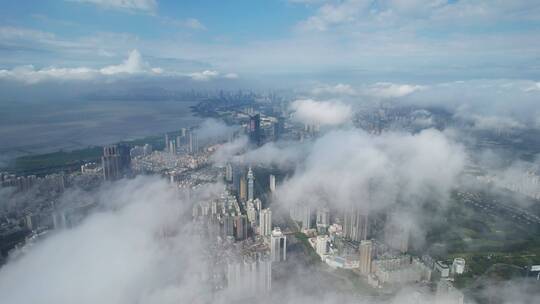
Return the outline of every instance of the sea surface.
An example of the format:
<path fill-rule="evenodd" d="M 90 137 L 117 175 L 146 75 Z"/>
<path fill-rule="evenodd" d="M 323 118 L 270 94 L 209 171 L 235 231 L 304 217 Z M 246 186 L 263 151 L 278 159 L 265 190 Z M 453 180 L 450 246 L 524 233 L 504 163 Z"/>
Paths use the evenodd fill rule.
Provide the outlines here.
<path fill-rule="evenodd" d="M 61 150 L 71 150 L 149 136 L 199 124 L 202 119 L 193 115 L 190 107 L 198 103 L 189 101 L 142 101 L 108 100 L 86 101 L 40 103 L 34 102 L 22 102 L 0 103 L 0 167 L 16 157 L 24 155 L 46 153 Z"/>

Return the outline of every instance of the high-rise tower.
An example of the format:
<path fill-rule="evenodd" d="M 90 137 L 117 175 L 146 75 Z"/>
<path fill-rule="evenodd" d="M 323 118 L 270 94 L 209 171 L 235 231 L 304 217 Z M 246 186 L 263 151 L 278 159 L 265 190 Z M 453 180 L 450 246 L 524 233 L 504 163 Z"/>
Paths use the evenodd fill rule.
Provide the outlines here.
<path fill-rule="evenodd" d="M 254 198 L 254 176 L 251 168 L 250 166 L 247 175 L 247 182 L 248 186 L 247 193 L 247 199 L 249 200 L 253 200 Z"/>
<path fill-rule="evenodd" d="M 227 163 L 226 168 L 225 178 L 226 182 L 231 183 L 233 182 L 233 168 L 231 163 Z"/>
<path fill-rule="evenodd" d="M 260 146 L 261 142 L 260 118 L 260 113 L 255 115 L 251 116 L 250 117 L 248 128 L 249 140 L 251 144 L 256 146 Z"/>
<path fill-rule="evenodd" d="M 198 139 L 196 134 L 194 131 L 190 130 L 188 134 L 188 151 L 190 154 L 194 154 L 198 152 L 199 148 L 198 143 Z"/>
<path fill-rule="evenodd" d="M 327 229 L 329 225 L 329 221 L 330 213 L 328 208 L 317 208 L 316 215 L 316 225 L 317 229 L 321 234 L 326 233 L 326 229 Z"/>
<path fill-rule="evenodd" d="M 121 178 L 129 169 L 131 160 L 128 146 L 118 145 L 112 145 L 104 147 L 102 159 L 103 175 L 105 180 L 116 180 Z"/>
<path fill-rule="evenodd" d="M 272 217 L 272 213 L 270 209 L 264 209 L 260 211 L 259 222 L 259 227 L 260 235 L 265 236 L 270 236 L 272 231 L 271 229 Z"/>
<path fill-rule="evenodd" d="M 345 237 L 353 241 L 359 242 L 367 239 L 368 225 L 368 217 L 367 212 L 363 211 L 360 208 L 354 207 L 344 214 L 344 228 Z"/>
<path fill-rule="evenodd" d="M 247 189 L 247 184 L 246 180 L 244 176 L 243 175 L 240 179 L 239 188 L 239 199 L 242 201 L 246 201 L 248 192 Z"/>
<path fill-rule="evenodd" d="M 275 227 L 273 231 L 271 233 L 271 256 L 272 262 L 286 261 L 286 237 L 281 231 L 279 227 Z"/>
<path fill-rule="evenodd" d="M 366 275 L 370 273 L 371 272 L 372 250 L 373 246 L 371 241 L 367 240 L 365 241 L 361 241 L 359 248 L 360 258 L 360 265 L 359 269 L 361 273 Z"/>
<path fill-rule="evenodd" d="M 269 174 L 269 188 L 271 192 L 275 192 L 276 188 L 276 179 L 275 175 L 271 174 L 270 176 Z"/>

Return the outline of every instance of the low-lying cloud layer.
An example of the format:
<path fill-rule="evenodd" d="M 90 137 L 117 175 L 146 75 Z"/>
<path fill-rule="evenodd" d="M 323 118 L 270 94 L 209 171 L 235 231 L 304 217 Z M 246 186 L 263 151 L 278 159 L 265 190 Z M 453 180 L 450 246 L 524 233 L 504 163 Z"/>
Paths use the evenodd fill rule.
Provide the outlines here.
<path fill-rule="evenodd" d="M 0 270 L 0 292 L 5 303 L 83 303 L 125 304 L 135 303 L 230 303 L 233 294 L 212 291 L 204 280 L 213 274 L 205 259 L 210 250 L 204 239 L 200 239 L 190 219 L 190 209 L 193 202 L 209 199 L 218 195 L 223 188 L 221 184 L 208 185 L 193 193 L 191 202 L 183 199 L 174 187 L 158 177 L 138 177 L 103 185 L 97 193 L 91 194 L 98 202 L 100 207 L 78 226 L 68 230 L 56 231 L 35 245 L 21 257 L 9 260 Z M 295 175 L 279 184 L 275 203 L 285 206 L 299 202 L 313 206 L 328 204 L 334 208 L 343 208 L 354 205 L 375 210 L 390 206 L 400 199 L 410 202 L 433 194 L 444 196 L 452 186 L 464 163 L 464 151 L 441 132 L 430 129 L 417 134 L 390 133 L 374 136 L 355 129 L 333 130 L 306 146 L 292 148 L 287 145 L 272 144 L 250 152 L 244 156 L 251 161 L 264 159 L 270 163 L 279 161 L 275 156 L 285 150 L 288 156 L 281 159 L 295 159 L 297 163 Z M 292 263 L 293 267 L 288 267 L 269 295 L 258 295 L 253 301 L 260 303 L 310 303 L 317 301 L 324 303 L 418 303 L 419 295 L 414 289 L 405 288 L 394 297 L 384 299 L 335 291 L 324 284 L 335 277 L 331 270 L 323 271 L 318 268 Z M 506 285 L 506 294 L 497 294 L 502 303 L 526 303 L 531 298 L 519 296 L 520 285 Z M 422 212 L 401 213 L 400 221 L 411 223 L 410 229 L 417 229 L 415 221 L 421 220 Z M 85 193 L 75 191 L 67 193 L 65 199 L 75 200 Z M 423 303 L 434 302 L 433 295 L 422 294 Z M 486 289 L 485 294 L 497 291 Z"/>
<path fill-rule="evenodd" d="M 280 203 L 291 205 L 299 202 L 315 206 L 329 204 L 333 207 L 345 208 L 355 206 L 375 210 L 391 206 L 399 200 L 407 200 L 425 198 L 431 196 L 444 197 L 455 182 L 465 163 L 465 154 L 461 146 L 453 142 L 442 133 L 435 130 L 426 130 L 418 134 L 387 133 L 380 136 L 374 136 L 357 129 L 332 131 L 316 140 L 304 163 L 300 165 L 294 176 L 278 188 L 278 196 Z"/>
<path fill-rule="evenodd" d="M 425 202 L 433 201 L 445 208 L 451 189 L 458 186 L 460 175 L 465 165 L 467 157 L 463 146 L 455 142 L 444 133 L 433 129 L 428 129 L 416 134 L 389 132 L 378 135 L 369 134 L 360 129 L 347 127 L 340 129 L 328 130 L 318 138 L 300 143 L 269 143 L 255 150 L 245 151 L 245 141 L 239 141 L 218 151 L 222 164 L 226 161 L 242 161 L 246 163 L 280 167 L 294 171 L 293 175 L 287 178 L 278 185 L 273 202 L 286 210 L 297 205 L 310 206 L 311 208 L 328 207 L 339 212 L 354 208 L 374 213 L 392 210 L 400 212 L 399 222 L 415 234 L 419 245 L 423 244 L 424 229 L 421 210 Z"/>
<path fill-rule="evenodd" d="M 337 101 L 317 101 L 310 99 L 301 99 L 293 102 L 290 107 L 293 112 L 294 119 L 302 123 L 307 124 L 325 126 L 331 126 L 344 124 L 350 120 L 353 114 L 350 106 Z"/>
<path fill-rule="evenodd" d="M 175 303 L 179 299 L 188 302 L 201 301 L 199 276 L 202 271 L 200 241 L 193 242 L 193 234 L 182 215 L 190 206 L 178 199 L 176 191 L 165 182 L 155 177 L 139 177 L 133 180 L 120 182 L 114 185 L 102 187 L 96 197 L 102 208 L 84 221 L 81 225 L 69 230 L 56 232 L 43 241 L 34 245 L 30 251 L 18 259 L 10 261 L 0 271 L 0 292 L 4 303 L 115 303 Z"/>
<path fill-rule="evenodd" d="M 398 106 L 413 106 L 429 108 L 440 108 L 446 110 L 456 118 L 469 122 L 471 127 L 481 130 L 499 130 L 536 128 L 540 127 L 540 106 L 537 101 L 540 97 L 539 83 L 531 80 L 491 79 L 460 81 L 424 84 L 380 82 L 369 84 L 354 85 L 339 83 L 335 85 L 318 85 L 308 91 L 307 95 L 315 98 L 336 99 L 355 109 L 367 105 L 378 106 L 383 105 Z"/>
<path fill-rule="evenodd" d="M 424 89 L 425 87 L 420 85 L 398 84 L 391 83 L 385 82 L 380 82 L 366 88 L 365 92 L 369 95 L 380 98 L 397 98 L 406 96 L 411 94 L 417 91 Z"/>
<path fill-rule="evenodd" d="M 231 126 L 227 125 L 221 121 L 214 119 L 206 119 L 197 127 L 195 131 L 197 136 L 197 139 L 203 143 L 227 140 L 232 137 L 233 133 L 239 129 L 237 126 Z"/>

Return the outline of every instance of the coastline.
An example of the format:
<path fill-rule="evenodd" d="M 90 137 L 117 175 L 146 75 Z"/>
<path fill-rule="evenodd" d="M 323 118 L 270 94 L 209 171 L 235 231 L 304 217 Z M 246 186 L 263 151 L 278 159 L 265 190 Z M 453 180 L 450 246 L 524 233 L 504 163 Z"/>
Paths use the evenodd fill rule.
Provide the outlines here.
<path fill-rule="evenodd" d="M 43 176 L 49 174 L 63 172 L 73 172 L 79 170 L 81 165 L 88 162 L 99 162 L 103 152 L 103 146 L 110 144 L 125 144 L 129 146 L 141 145 L 147 143 L 152 145 L 154 149 L 159 150 L 164 149 L 164 139 L 161 133 L 176 131 L 170 129 L 163 132 L 157 132 L 151 135 L 139 137 L 126 136 L 125 139 L 104 144 L 89 145 L 85 147 L 72 149 L 59 149 L 55 151 L 40 153 L 32 153 L 15 157 L 9 160 L 4 164 L 0 163 L 0 171 L 4 171 L 18 175 L 32 175 Z M 198 101 L 186 108 L 190 110 L 190 120 L 194 118 L 202 119 L 207 118 L 220 118 L 215 112 L 201 110 L 200 105 L 206 101 Z"/>

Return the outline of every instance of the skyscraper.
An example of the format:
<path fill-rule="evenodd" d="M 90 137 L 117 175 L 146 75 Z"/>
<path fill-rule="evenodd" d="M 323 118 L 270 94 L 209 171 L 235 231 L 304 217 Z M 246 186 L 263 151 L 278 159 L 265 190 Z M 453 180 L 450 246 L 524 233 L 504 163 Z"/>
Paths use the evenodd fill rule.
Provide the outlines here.
<path fill-rule="evenodd" d="M 260 235 L 265 236 L 270 236 L 272 231 L 271 227 L 272 219 L 272 214 L 270 209 L 264 209 L 260 211 L 259 220 L 259 227 Z"/>
<path fill-rule="evenodd" d="M 345 237 L 353 241 L 359 242 L 367 239 L 368 225 L 368 217 L 367 212 L 363 211 L 360 208 L 354 207 L 348 210 L 344 215 L 344 228 Z"/>
<path fill-rule="evenodd" d="M 168 133 L 165 133 L 165 152 L 169 152 L 169 137 Z"/>
<path fill-rule="evenodd" d="M 247 200 L 248 192 L 246 179 L 243 175 L 240 179 L 239 190 L 239 197 L 241 201 L 245 201 Z"/>
<path fill-rule="evenodd" d="M 247 199 L 249 200 L 253 200 L 254 198 L 254 176 L 251 168 L 250 166 L 248 171 L 247 178 L 248 187 L 247 192 Z"/>
<path fill-rule="evenodd" d="M 122 177 L 129 169 L 131 160 L 128 146 L 119 145 L 111 145 L 104 147 L 102 159 L 103 173 L 104 179 L 109 181 L 116 180 Z"/>
<path fill-rule="evenodd" d="M 239 196 L 240 194 L 240 188 L 241 180 L 243 177 L 243 170 L 238 166 L 232 166 L 232 178 L 233 188 Z"/>
<path fill-rule="evenodd" d="M 366 275 L 370 273 L 371 271 L 372 249 L 372 242 L 368 240 L 364 240 L 366 241 L 361 241 L 359 248 L 360 258 L 360 265 L 359 269 L 362 274 Z"/>
<path fill-rule="evenodd" d="M 329 224 L 329 212 L 328 208 L 317 208 L 316 217 L 316 222 L 317 230 L 321 233 L 326 233 L 326 229 L 328 228 Z"/>
<path fill-rule="evenodd" d="M 269 188 L 271 192 L 275 192 L 276 188 L 276 179 L 275 175 L 271 174 L 270 176 L 269 174 Z"/>
<path fill-rule="evenodd" d="M 233 182 L 233 168 L 231 163 L 227 163 L 226 168 L 225 178 L 226 182 L 230 183 Z"/>
<path fill-rule="evenodd" d="M 260 118 L 260 114 L 255 114 L 257 115 L 250 116 L 249 124 L 248 127 L 249 141 L 252 145 L 259 146 L 260 146 L 261 142 Z"/>
<path fill-rule="evenodd" d="M 225 237 L 234 237 L 235 233 L 234 217 L 230 215 L 227 215 L 223 217 L 222 228 L 222 235 Z"/>
<path fill-rule="evenodd" d="M 246 205 L 246 214 L 249 222 L 252 224 L 256 225 L 257 213 L 253 201 L 248 201 Z"/>
<path fill-rule="evenodd" d="M 235 234 L 236 240 L 243 240 L 247 238 L 248 230 L 248 226 L 247 219 L 245 215 L 240 215 L 236 217 L 234 221 L 235 230 Z"/>
<path fill-rule="evenodd" d="M 311 219 L 312 211 L 311 207 L 310 207 L 306 205 L 298 204 L 290 208 L 290 215 L 292 219 L 296 222 L 300 222 L 301 228 L 304 229 L 311 229 L 312 225 L 311 224 Z"/>
<path fill-rule="evenodd" d="M 121 173 L 125 175 L 125 174 L 129 174 L 131 169 L 131 161 L 130 150 L 129 146 L 125 145 L 118 145 L 118 149 L 120 156 L 120 163 Z"/>
<path fill-rule="evenodd" d="M 254 200 L 253 203 L 255 207 L 256 210 L 259 211 L 262 209 L 262 201 L 258 198 Z"/>
<path fill-rule="evenodd" d="M 190 130 L 188 134 L 188 151 L 190 154 L 194 154 L 198 152 L 199 149 L 198 144 L 198 139 L 196 134 L 194 131 Z"/>
<path fill-rule="evenodd" d="M 175 140 L 170 140 L 168 144 L 169 148 L 168 147 L 168 152 L 173 155 L 176 155 L 177 147 Z"/>
<path fill-rule="evenodd" d="M 281 231 L 279 227 L 275 227 L 273 231 L 271 233 L 271 256 L 272 262 L 276 262 L 285 261 L 286 259 L 286 237 Z"/>
<path fill-rule="evenodd" d="M 302 228 L 306 229 L 310 229 L 312 228 L 311 223 L 311 213 L 312 215 L 311 207 L 307 206 L 302 206 L 301 209 L 301 216 Z"/>
<path fill-rule="evenodd" d="M 328 236 L 326 235 L 318 235 L 316 239 L 316 250 L 317 254 L 321 257 L 321 260 L 324 260 L 324 257 L 322 257 L 328 253 Z"/>
<path fill-rule="evenodd" d="M 276 121 L 273 125 L 273 139 L 276 141 L 280 139 L 281 139 L 284 129 L 284 117 L 281 117 L 281 116 L 277 118 L 277 123 Z"/>

